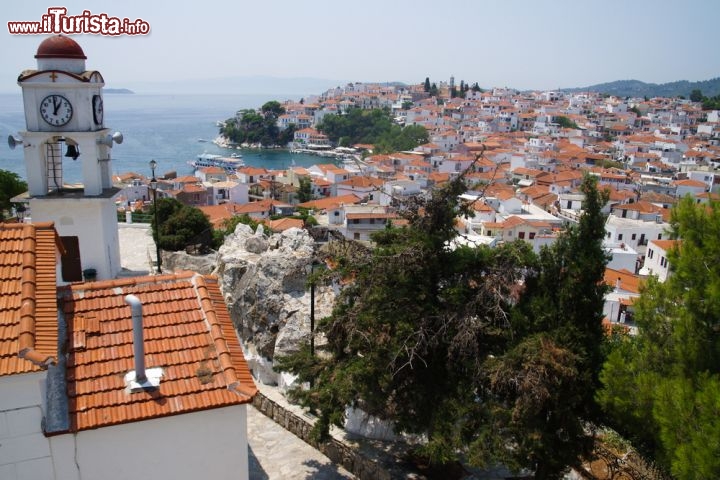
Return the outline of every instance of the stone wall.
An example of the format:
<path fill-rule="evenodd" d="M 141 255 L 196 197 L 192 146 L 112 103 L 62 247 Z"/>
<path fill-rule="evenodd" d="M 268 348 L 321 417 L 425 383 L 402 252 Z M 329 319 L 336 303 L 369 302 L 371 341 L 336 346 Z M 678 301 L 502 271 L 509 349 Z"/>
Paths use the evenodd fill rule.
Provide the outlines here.
<path fill-rule="evenodd" d="M 343 467 L 361 480 L 424 479 L 422 475 L 403 469 L 397 465 L 398 460 L 383 451 L 361 448 L 357 445 L 350 444 L 333 437 L 329 440 L 321 443 L 314 441 L 310 438 L 310 432 L 314 423 L 309 417 L 300 416 L 288 410 L 280 404 L 265 396 L 262 392 L 258 392 L 254 398 L 253 405 L 262 413 L 325 455 L 334 463 Z"/>

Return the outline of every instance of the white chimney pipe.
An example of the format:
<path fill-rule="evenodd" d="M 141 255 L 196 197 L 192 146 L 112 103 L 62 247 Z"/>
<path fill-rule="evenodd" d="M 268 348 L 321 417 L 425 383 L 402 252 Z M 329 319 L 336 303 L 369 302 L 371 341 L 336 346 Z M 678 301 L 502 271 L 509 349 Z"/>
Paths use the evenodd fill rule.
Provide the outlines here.
<path fill-rule="evenodd" d="M 144 341 L 142 315 L 142 304 L 138 297 L 131 294 L 124 297 L 126 303 L 131 305 L 133 326 L 133 344 L 135 371 L 135 382 L 142 383 L 147 381 L 144 358 Z"/>

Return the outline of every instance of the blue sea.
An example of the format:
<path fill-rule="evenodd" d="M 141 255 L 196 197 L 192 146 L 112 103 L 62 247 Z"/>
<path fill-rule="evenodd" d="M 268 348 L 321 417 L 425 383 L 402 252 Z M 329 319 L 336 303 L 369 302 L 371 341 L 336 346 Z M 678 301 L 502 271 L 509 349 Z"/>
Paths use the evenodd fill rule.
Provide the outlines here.
<path fill-rule="evenodd" d="M 157 163 L 156 173 L 162 175 L 173 170 L 179 175 L 192 174 L 192 167 L 187 164 L 201 153 L 214 153 L 228 155 L 239 151 L 220 148 L 211 142 L 218 134 L 217 122 L 230 118 L 239 110 L 259 107 L 269 100 L 283 101 L 287 99 L 264 95 L 155 95 L 133 94 L 105 94 L 105 125 L 113 131 L 121 131 L 124 136 L 124 143 L 112 147 L 112 159 L 113 173 L 136 172 L 150 177 L 149 160 L 154 159 Z M 12 171 L 26 178 L 22 148 L 10 149 L 6 141 L 8 135 L 26 130 L 21 93 L 15 94 L 0 94 L 0 169 Z M 271 169 L 285 169 L 293 163 L 300 166 L 307 166 L 328 161 L 315 156 L 302 154 L 291 154 L 285 150 L 258 150 L 246 149 L 240 151 L 246 164 Z M 64 162 L 64 177 L 66 182 L 81 182 L 79 163 L 66 158 Z"/>

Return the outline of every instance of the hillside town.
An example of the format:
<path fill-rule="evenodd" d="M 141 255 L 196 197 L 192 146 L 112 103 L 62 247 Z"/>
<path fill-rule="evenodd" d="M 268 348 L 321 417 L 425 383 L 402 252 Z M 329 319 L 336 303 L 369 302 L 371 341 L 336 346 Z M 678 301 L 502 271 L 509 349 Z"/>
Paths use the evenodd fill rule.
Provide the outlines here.
<path fill-rule="evenodd" d="M 622 346 L 642 347 L 648 322 L 644 285 L 668 302 L 663 307 L 680 332 L 657 351 L 686 343 L 699 352 L 665 392 L 682 391 L 687 372 L 697 371 L 700 386 L 717 358 L 693 346 L 692 329 L 702 341 L 718 332 L 716 323 L 686 329 L 687 318 L 713 319 L 718 276 L 704 273 L 718 267 L 696 260 L 717 236 L 716 224 L 683 236 L 687 216 L 717 209 L 720 155 L 720 112 L 681 98 L 619 98 L 591 93 L 488 91 L 453 81 L 409 86 L 354 83 L 283 105 L 274 128 L 293 135 L 287 151 L 317 154 L 316 165 L 275 170 L 243 165 L 240 153 L 195 164 L 194 175 L 156 175 L 157 162 L 150 161 L 151 178 L 132 172 L 114 175 L 112 149 L 124 139 L 105 124 L 102 73 L 87 68 L 84 49 L 71 38 L 57 34 L 38 43 L 34 66 L 19 73 L 26 130 L 10 135 L 8 147 L 21 147 L 28 180 L 12 199 L 14 216 L 0 224 L 0 477 L 7 478 L 323 478 L 350 478 L 335 467 L 324 468 L 305 453 L 292 454 L 252 416 L 258 411 L 360 478 L 470 478 L 459 456 L 480 454 L 466 467 L 499 469 L 471 478 L 505 478 L 531 472 L 539 479 L 557 478 L 571 469 L 586 478 L 611 478 L 608 469 L 629 457 L 618 449 L 596 472 L 592 465 L 606 436 L 587 431 L 599 390 L 605 397 L 606 419 L 645 430 L 645 404 L 622 403 L 638 391 L 631 378 L 645 373 L 641 387 L 658 383 L 670 372 L 640 362 L 636 370 Z M 428 140 L 400 152 L 364 142 L 340 142 L 323 131 L 324 120 L 379 109 L 389 114 L 395 130 L 423 130 Z M 691 415 L 666 414 L 691 433 L 716 420 L 716 381 L 696 399 L 669 402 L 670 407 L 690 404 Z M 161 226 L 166 237 L 221 233 L 218 250 L 207 255 L 185 242 L 178 250 L 185 263 L 163 264 Z M 159 222 L 159 210 L 167 207 L 203 224 Z M 83 183 L 66 184 L 63 165 L 78 161 Z M 258 442 L 275 447 L 258 469 Z M 409 443 L 402 455 L 373 441 Z M 305 475 L 297 464 L 283 469 L 289 457 L 316 471 Z M 622 339 L 607 356 L 602 350 L 617 333 Z M 216 143 L 241 149 L 225 137 Z M 430 466 L 438 473 L 414 474 Z"/>
<path fill-rule="evenodd" d="M 526 92 L 504 89 L 461 88 L 464 98 L 454 95 L 457 89 L 452 78 L 430 94 L 423 85 L 403 86 L 354 83 L 296 102 L 285 102 L 277 123 L 280 129 L 296 126 L 291 149 L 318 154 L 318 164 L 278 171 L 246 166 L 230 171 L 217 167 L 198 168 L 195 175 L 158 180 L 158 194 L 201 209 L 216 226 L 232 216 L 245 215 L 275 231 L 304 226 L 304 221 L 295 214 L 299 209 L 308 209 L 318 224 L 346 238 L 368 242 L 374 232 L 384 228 L 388 222 L 402 224 L 401 206 L 408 197 L 422 195 L 462 173 L 471 187 L 461 198 L 471 204 L 475 215 L 457 218 L 458 243 L 492 246 L 518 239 L 529 243 L 535 251 L 552 243 L 565 224 L 579 220 L 583 196 L 577 190 L 585 174 L 597 177 L 600 186 L 609 191 L 605 245 L 611 256 L 605 279 L 613 288 L 604 308 L 607 322 L 625 324 L 632 332 L 632 304 L 645 277 L 655 274 L 662 281 L 669 275 L 667 253 L 675 241 L 669 239 L 669 209 L 683 196 L 690 195 L 700 204 L 720 197 L 720 111 L 703 111 L 700 104 L 679 98 L 618 98 L 594 93 Z M 352 108 L 389 110 L 398 124 L 424 126 L 430 141 L 411 150 L 375 155 L 371 144 L 337 148 L 315 126 L 328 114 L 342 115 Z M 141 207 L 150 198 L 145 176 L 129 173 L 113 179 L 125 189 L 120 197 L 126 211 Z M 312 200 L 300 202 L 298 192 L 302 180 L 310 181 Z"/>

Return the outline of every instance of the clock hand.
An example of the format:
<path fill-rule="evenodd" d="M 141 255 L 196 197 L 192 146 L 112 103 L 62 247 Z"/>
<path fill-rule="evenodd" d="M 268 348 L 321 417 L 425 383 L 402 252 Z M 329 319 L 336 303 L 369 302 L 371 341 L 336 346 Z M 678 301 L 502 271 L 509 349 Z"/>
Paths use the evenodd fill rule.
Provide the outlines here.
<path fill-rule="evenodd" d="M 53 114 L 56 115 L 57 115 L 60 104 L 58 102 L 56 97 L 53 97 L 53 108 L 54 106 Z"/>

